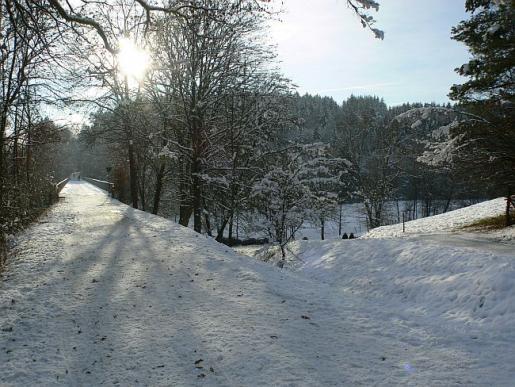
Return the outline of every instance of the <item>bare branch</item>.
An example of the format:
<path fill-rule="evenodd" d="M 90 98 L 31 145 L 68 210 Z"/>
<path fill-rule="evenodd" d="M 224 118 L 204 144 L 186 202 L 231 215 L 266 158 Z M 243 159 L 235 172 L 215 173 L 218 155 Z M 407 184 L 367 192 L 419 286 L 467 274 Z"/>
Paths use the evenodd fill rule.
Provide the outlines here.
<path fill-rule="evenodd" d="M 71 22 L 94 28 L 103 41 L 105 47 L 111 54 L 116 54 L 117 50 L 116 50 L 110 45 L 109 41 L 105 32 L 98 22 L 88 17 L 72 15 L 67 12 L 59 2 L 58 0 L 48 0 L 49 2 L 62 18 L 69 22 Z"/>

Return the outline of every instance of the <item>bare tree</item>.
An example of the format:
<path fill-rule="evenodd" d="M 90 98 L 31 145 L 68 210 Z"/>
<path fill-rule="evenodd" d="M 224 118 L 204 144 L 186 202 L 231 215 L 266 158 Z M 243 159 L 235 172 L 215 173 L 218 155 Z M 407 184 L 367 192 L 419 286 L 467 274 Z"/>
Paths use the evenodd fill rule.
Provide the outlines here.
<path fill-rule="evenodd" d="M 203 191 L 208 179 L 212 184 L 214 176 L 210 171 L 212 162 L 223 162 L 213 167 L 219 171 L 229 166 L 225 162 L 232 141 L 232 154 L 228 157 L 237 163 L 238 155 L 236 145 L 241 142 L 241 131 L 247 128 L 249 137 L 259 124 L 246 127 L 252 117 L 256 120 L 256 106 L 266 108 L 266 104 L 259 105 L 256 101 L 255 94 L 274 93 L 280 86 L 280 79 L 269 70 L 267 75 L 266 64 L 270 59 L 267 49 L 255 41 L 267 14 L 247 7 L 231 9 L 232 1 L 216 2 L 221 11 L 212 7 L 215 2 L 207 1 L 196 3 L 204 5 L 199 9 L 190 9 L 185 19 L 163 18 L 156 41 L 157 47 L 167 47 L 157 54 L 156 61 L 161 64 L 161 69 L 154 75 L 162 81 L 157 81 L 155 94 L 162 105 L 167 107 L 169 117 L 174 117 L 168 132 L 166 142 L 178 154 L 181 161 L 181 223 L 185 225 L 193 211 L 194 229 L 200 233 L 202 226 L 202 217 L 206 196 Z"/>

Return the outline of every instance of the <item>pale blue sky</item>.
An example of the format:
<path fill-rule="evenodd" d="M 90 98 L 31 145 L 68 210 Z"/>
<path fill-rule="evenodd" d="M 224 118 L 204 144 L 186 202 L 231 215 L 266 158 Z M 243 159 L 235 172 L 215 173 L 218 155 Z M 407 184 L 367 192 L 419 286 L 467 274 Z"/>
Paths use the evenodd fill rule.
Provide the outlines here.
<path fill-rule="evenodd" d="M 362 28 L 359 21 L 343 0 L 285 0 L 282 22 L 272 23 L 272 38 L 277 45 L 282 70 L 299 88 L 299 92 L 332 96 L 339 102 L 352 94 L 359 95 L 372 94 L 383 98 L 388 105 L 395 105 L 405 102 L 446 102 L 450 86 L 454 83 L 461 83 L 465 80 L 452 71 L 466 62 L 469 56 L 464 45 L 449 38 L 451 27 L 467 17 L 464 7 L 465 0 L 380 0 L 380 11 L 371 13 L 377 20 L 376 26 L 385 31 L 385 40 L 374 39 L 372 33 Z"/>

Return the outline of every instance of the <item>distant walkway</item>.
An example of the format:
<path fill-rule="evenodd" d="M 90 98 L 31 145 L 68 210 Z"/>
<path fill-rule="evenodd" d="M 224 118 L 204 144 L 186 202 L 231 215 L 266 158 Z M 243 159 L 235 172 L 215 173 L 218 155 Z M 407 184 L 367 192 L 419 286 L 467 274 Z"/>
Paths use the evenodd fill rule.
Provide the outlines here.
<path fill-rule="evenodd" d="M 109 198 L 105 192 L 85 182 L 70 182 L 62 192 L 63 199 L 36 224 L 20 236 L 0 286 L 0 385 L 56 385 L 93 386 L 106 384 L 127 386 L 138 385 L 302 386 L 381 385 L 476 385 L 490 378 L 482 373 L 475 354 L 468 352 L 455 341 L 440 337 L 426 328 L 406 324 L 390 314 L 374 315 L 361 298 L 344 299 L 328 286 L 289 272 L 239 256 L 229 249 L 172 222 L 131 208 Z"/>
<path fill-rule="evenodd" d="M 515 241 L 509 241 L 505 242 L 501 241 L 494 243 L 491 237 L 483 237 L 480 232 L 474 233 L 459 232 L 451 234 L 446 234 L 442 233 L 438 234 L 425 234 L 412 237 L 413 240 L 428 241 L 445 246 L 458 247 L 470 249 L 475 249 L 493 253 L 500 255 L 506 255 L 510 256 L 515 260 Z"/>

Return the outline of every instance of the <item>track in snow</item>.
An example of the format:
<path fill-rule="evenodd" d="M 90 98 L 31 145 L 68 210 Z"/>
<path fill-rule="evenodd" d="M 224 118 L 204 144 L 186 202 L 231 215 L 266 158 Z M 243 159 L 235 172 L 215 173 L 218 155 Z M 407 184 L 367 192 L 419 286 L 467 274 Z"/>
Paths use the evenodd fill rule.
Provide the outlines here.
<path fill-rule="evenodd" d="M 62 192 L 63 199 L 36 224 L 20 236 L 0 287 L 0 385 L 7 385 L 185 385 L 262 386 L 383 385 L 475 385 L 492 379 L 493 375 L 484 374 L 478 355 L 458 343 L 440 336 L 429 328 L 406 322 L 368 306 L 363 298 L 343 298 L 328 285 L 237 255 L 229 249 L 172 222 L 131 208 L 111 199 L 102 191 L 84 182 L 70 182 Z"/>

